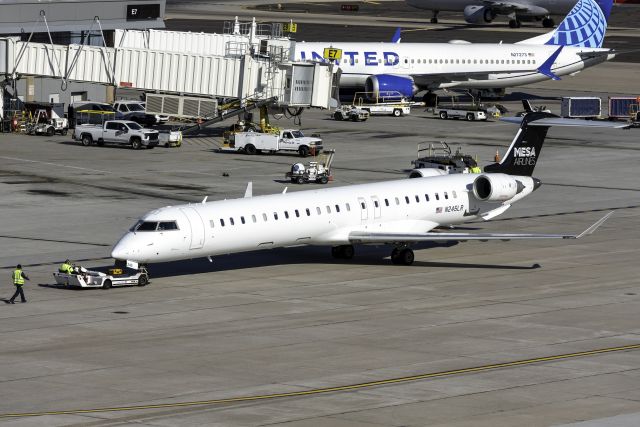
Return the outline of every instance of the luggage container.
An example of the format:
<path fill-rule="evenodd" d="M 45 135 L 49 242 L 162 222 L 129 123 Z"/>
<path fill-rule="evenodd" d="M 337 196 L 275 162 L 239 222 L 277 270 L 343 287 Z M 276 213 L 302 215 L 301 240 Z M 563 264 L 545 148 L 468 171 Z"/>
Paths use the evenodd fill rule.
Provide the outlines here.
<path fill-rule="evenodd" d="M 568 118 L 596 118 L 601 116 L 601 98 L 597 97 L 563 97 L 561 103 L 561 116 Z"/>
<path fill-rule="evenodd" d="M 624 96 L 618 97 L 609 97 L 609 119 L 626 119 L 638 120 L 638 107 L 640 103 L 640 97 Z"/>

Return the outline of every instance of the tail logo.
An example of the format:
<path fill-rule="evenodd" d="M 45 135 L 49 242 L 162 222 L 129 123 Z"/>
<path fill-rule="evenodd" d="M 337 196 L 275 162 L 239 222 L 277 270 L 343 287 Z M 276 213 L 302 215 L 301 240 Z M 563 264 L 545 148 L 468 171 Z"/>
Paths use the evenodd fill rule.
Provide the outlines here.
<path fill-rule="evenodd" d="M 545 44 L 550 45 L 572 46 L 579 47 L 598 48 L 602 47 L 607 25 L 607 18 L 604 11 L 601 8 L 594 0 L 580 0 L 561 23 L 553 34 L 552 38 Z"/>

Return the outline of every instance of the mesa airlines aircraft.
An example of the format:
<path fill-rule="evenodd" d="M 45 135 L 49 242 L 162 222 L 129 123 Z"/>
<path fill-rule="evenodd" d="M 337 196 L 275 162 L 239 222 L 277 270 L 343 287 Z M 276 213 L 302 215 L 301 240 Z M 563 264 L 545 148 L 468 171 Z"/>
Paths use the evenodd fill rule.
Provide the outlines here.
<path fill-rule="evenodd" d="M 433 11 L 432 23 L 437 23 L 437 16 L 439 11 L 446 11 L 463 12 L 466 21 L 470 23 L 490 23 L 499 15 L 510 15 L 509 25 L 513 28 L 520 27 L 520 18 L 531 18 L 542 19 L 543 27 L 553 27 L 554 22 L 548 15 L 564 15 L 576 4 L 576 0 L 450 0 L 405 0 L 407 4 L 416 8 L 429 10 Z"/>
<path fill-rule="evenodd" d="M 513 44 L 499 43 L 471 43 L 457 40 L 446 43 L 400 43 L 298 42 L 295 47 L 295 60 L 323 60 L 324 49 L 330 47 L 342 50 L 340 87 L 382 93 L 400 93 L 405 97 L 411 97 L 419 90 L 449 88 L 473 89 L 478 88 L 503 88 L 530 84 L 574 73 L 611 59 L 615 56 L 612 49 L 602 48 L 608 20 L 613 0 L 579 0 L 573 9 L 554 31 Z"/>
<path fill-rule="evenodd" d="M 481 218 L 487 220 L 504 212 L 514 203 L 526 197 L 542 184 L 531 176 L 538 159 L 549 125 L 566 125 L 566 121 L 548 113 L 534 112 L 524 117 L 519 130 L 502 162 L 487 166 L 482 174 L 460 174 L 442 175 L 443 171 L 432 169 L 420 170 L 423 177 L 333 188 L 252 197 L 249 186 L 244 198 L 165 207 L 147 213 L 118 241 L 112 251 L 112 258 L 144 264 L 299 245 L 331 245 L 333 257 L 353 258 L 355 244 L 387 244 L 393 246 L 391 257 L 392 263 L 409 265 L 415 260 L 410 244 L 425 241 L 449 241 L 531 239 L 551 238 L 574 239 L 592 233 L 608 215 L 578 235 L 567 234 L 467 233 L 433 231 L 436 227 L 447 226 Z M 607 121 L 601 126 L 622 127 Z M 583 122 L 593 126 L 599 122 Z"/>

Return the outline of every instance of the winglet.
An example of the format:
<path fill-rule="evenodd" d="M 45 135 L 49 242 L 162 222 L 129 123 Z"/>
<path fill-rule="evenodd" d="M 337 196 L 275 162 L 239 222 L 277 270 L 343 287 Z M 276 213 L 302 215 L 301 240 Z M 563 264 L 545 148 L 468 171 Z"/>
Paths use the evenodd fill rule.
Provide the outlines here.
<path fill-rule="evenodd" d="M 578 239 L 587 235 L 589 235 L 596 231 L 596 229 L 600 227 L 614 212 L 615 211 L 611 211 L 608 213 L 603 217 L 588 228 L 580 234 L 574 237 Z"/>
<path fill-rule="evenodd" d="M 248 182 L 244 196 L 244 198 L 251 198 L 252 196 L 252 181 Z"/>
<path fill-rule="evenodd" d="M 392 38 L 391 42 L 394 43 L 400 43 L 401 39 L 401 27 L 398 27 L 395 32 Z"/>
<path fill-rule="evenodd" d="M 554 80 L 561 80 L 551 69 L 551 68 L 559 55 L 564 46 L 560 46 L 537 70 L 540 73 Z"/>

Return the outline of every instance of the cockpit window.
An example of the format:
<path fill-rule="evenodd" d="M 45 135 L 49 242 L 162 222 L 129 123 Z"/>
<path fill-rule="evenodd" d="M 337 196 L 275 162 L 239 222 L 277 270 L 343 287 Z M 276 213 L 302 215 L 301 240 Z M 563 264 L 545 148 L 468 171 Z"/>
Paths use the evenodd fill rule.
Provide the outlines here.
<path fill-rule="evenodd" d="M 157 230 L 160 231 L 174 230 L 178 230 L 177 222 L 173 221 L 162 221 L 164 222 L 159 222 Z"/>
<path fill-rule="evenodd" d="M 159 222 L 154 222 L 142 221 L 135 227 L 134 231 L 155 231 L 157 227 L 158 223 Z"/>

